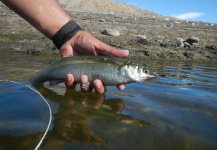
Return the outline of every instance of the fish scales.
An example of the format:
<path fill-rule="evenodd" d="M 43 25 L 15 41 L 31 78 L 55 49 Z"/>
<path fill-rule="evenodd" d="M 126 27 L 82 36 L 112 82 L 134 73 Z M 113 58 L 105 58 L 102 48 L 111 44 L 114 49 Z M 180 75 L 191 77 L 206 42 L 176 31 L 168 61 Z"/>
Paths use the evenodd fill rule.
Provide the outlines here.
<path fill-rule="evenodd" d="M 52 63 L 43 69 L 37 74 L 33 77 L 32 82 L 36 84 L 38 83 L 42 83 L 48 81 L 64 80 L 67 74 L 69 73 L 73 74 L 76 82 L 80 82 L 80 76 L 83 75 L 88 75 L 88 79 L 91 83 L 94 79 L 100 79 L 106 85 L 115 85 L 128 83 L 137 81 L 128 75 L 133 75 L 138 72 L 138 65 L 136 64 L 133 65 L 126 62 L 129 62 L 123 59 L 119 59 L 115 58 L 115 60 L 108 57 L 102 56 L 72 56 L 74 57 L 69 57 L 58 60 Z M 127 69 L 131 67 L 131 70 Z"/>
<path fill-rule="evenodd" d="M 51 74 L 52 76 L 52 78 L 60 79 L 64 76 L 65 77 L 67 73 L 71 73 L 74 75 L 75 79 L 75 81 L 79 82 L 80 76 L 83 75 L 87 75 L 89 80 L 89 81 L 93 81 L 94 79 L 98 79 L 102 80 L 105 84 L 110 85 L 110 84 L 113 85 L 118 82 L 122 83 L 121 82 L 120 77 L 118 73 L 119 73 L 117 69 L 117 65 L 113 64 L 106 63 L 102 63 L 90 62 L 83 61 L 79 63 L 77 61 L 75 64 L 72 62 L 70 62 L 66 65 L 63 63 L 57 67 L 55 67 L 55 71 L 51 71 L 55 74 Z"/>

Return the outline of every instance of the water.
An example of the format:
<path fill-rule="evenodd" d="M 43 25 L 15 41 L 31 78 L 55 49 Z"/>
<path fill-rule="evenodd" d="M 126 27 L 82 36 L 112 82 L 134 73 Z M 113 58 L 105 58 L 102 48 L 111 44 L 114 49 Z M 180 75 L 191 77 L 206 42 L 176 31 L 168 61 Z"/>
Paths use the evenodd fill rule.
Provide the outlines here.
<path fill-rule="evenodd" d="M 166 77 L 147 81 L 143 83 L 134 83 L 126 85 L 125 91 L 119 91 L 114 87 L 108 87 L 108 91 L 104 94 L 100 95 L 92 93 L 84 93 L 79 91 L 79 88 L 66 90 L 64 85 L 60 85 L 51 87 L 47 85 L 34 87 L 44 96 L 51 107 L 53 115 L 52 122 L 45 140 L 41 146 L 41 149 L 61 149 L 65 150 L 72 149 L 120 150 L 145 149 L 151 150 L 162 149 L 170 150 L 168 149 L 209 150 L 217 149 L 217 65 L 209 63 L 190 63 L 168 62 L 154 62 L 146 61 L 146 65 L 162 73 L 166 73 Z M 33 149 L 38 144 L 46 129 L 49 119 L 49 111 L 47 106 L 40 96 L 36 93 L 28 88 L 24 82 L 28 80 L 30 76 L 34 75 L 37 71 L 48 63 L 53 57 L 26 56 L 25 54 L 9 54 L 5 52 L 0 58 L 1 66 L 0 79 L 18 81 L 18 84 L 13 82 L 5 81 L 0 81 L 0 149 Z M 25 126 L 26 131 L 22 130 Z"/>

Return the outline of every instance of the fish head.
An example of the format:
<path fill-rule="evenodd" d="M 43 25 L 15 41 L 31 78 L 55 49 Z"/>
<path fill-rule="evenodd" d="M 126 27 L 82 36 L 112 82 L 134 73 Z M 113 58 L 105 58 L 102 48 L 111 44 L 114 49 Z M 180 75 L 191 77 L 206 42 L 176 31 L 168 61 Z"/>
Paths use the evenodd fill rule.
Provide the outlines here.
<path fill-rule="evenodd" d="M 150 78 L 154 78 L 156 77 L 156 73 L 152 71 L 152 70 L 145 66 L 141 65 L 126 65 L 124 66 L 125 76 L 127 77 L 134 81 L 139 82 L 143 81 Z"/>
<path fill-rule="evenodd" d="M 156 76 L 156 72 L 155 72 L 149 68 L 145 66 L 139 66 L 138 69 L 138 75 L 141 81 L 142 81 L 149 78 L 155 78 Z"/>

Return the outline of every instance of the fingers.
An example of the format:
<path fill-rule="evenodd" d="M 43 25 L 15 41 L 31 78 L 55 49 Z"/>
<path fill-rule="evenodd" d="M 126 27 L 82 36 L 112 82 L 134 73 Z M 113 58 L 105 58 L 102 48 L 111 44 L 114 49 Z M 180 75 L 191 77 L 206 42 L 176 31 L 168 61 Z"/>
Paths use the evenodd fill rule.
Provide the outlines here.
<path fill-rule="evenodd" d="M 85 75 L 81 75 L 80 80 L 80 86 L 81 90 L 86 92 L 90 91 L 90 82 L 88 81 L 88 77 Z M 93 81 L 93 86 L 96 92 L 97 93 L 101 94 L 105 92 L 105 88 L 100 80 L 97 79 Z M 66 78 L 65 79 L 65 84 L 67 88 L 75 88 L 76 84 L 74 81 L 74 76 L 71 74 L 67 74 Z"/>
<path fill-rule="evenodd" d="M 93 85 L 96 92 L 100 94 L 104 93 L 105 92 L 105 88 L 101 81 L 98 79 L 97 79 L 93 81 Z"/>
<path fill-rule="evenodd" d="M 88 77 L 85 75 L 81 75 L 80 80 L 80 87 L 82 91 L 89 92 L 91 90 L 90 87 L 90 82 L 88 81 Z M 101 94 L 105 92 L 105 89 L 101 81 L 97 79 L 93 81 L 93 88 L 95 89 L 96 93 L 97 93 Z"/>
<path fill-rule="evenodd" d="M 61 58 L 70 57 L 68 56 L 73 56 L 74 55 L 71 45 L 67 42 L 60 48 L 60 52 Z"/>
<path fill-rule="evenodd" d="M 101 42 L 100 46 L 99 51 L 101 51 L 101 53 L 107 52 L 108 53 L 109 53 L 114 56 L 119 58 L 123 58 L 128 56 L 129 55 L 129 51 L 127 50 L 119 50 L 102 42 Z"/>
<path fill-rule="evenodd" d="M 76 85 L 74 82 L 74 76 L 71 74 L 67 74 L 66 78 L 65 79 L 65 83 L 66 87 L 70 89 L 70 88 L 74 88 Z"/>
<path fill-rule="evenodd" d="M 81 75 L 80 80 L 80 86 L 81 90 L 86 92 L 90 91 L 90 81 L 89 83 L 87 75 Z M 96 93 L 97 93 L 101 94 L 105 92 L 105 88 L 102 82 L 103 81 L 101 81 L 98 79 L 97 79 L 93 81 L 93 88 L 95 89 Z M 65 79 L 65 84 L 67 88 L 72 89 L 70 88 L 75 88 L 76 84 L 74 80 L 74 76 L 71 74 L 67 74 L 66 78 Z M 123 90 L 125 87 L 125 85 L 118 85 L 116 86 L 118 90 Z"/>
<path fill-rule="evenodd" d="M 80 80 L 80 84 L 81 90 L 86 92 L 90 91 L 90 85 L 89 87 L 90 83 L 88 80 L 88 77 L 85 75 L 81 75 Z M 105 89 L 101 81 L 97 79 L 93 81 L 93 88 L 95 89 L 96 93 L 97 93 L 101 94 L 105 92 Z"/>
<path fill-rule="evenodd" d="M 85 75 L 81 75 L 80 80 L 80 87 L 82 91 L 88 92 L 89 91 L 89 87 L 90 83 L 89 84 L 88 77 Z"/>
<path fill-rule="evenodd" d="M 127 57 L 129 55 L 129 51 L 127 50 L 118 50 L 112 47 L 109 52 L 111 54 L 116 57 L 121 58 Z"/>

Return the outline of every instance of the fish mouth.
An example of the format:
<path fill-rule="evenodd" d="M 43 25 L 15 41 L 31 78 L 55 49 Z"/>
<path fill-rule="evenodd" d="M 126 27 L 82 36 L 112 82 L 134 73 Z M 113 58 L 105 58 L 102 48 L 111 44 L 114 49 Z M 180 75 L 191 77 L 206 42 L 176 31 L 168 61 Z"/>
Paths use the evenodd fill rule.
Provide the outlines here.
<path fill-rule="evenodd" d="M 154 78 L 158 77 L 154 74 L 152 74 L 148 76 L 148 80 L 150 78 Z"/>
<path fill-rule="evenodd" d="M 149 74 L 148 78 L 152 78 L 161 77 L 165 77 L 166 75 L 162 73 L 158 73 L 156 70 L 152 69 L 151 68 Z"/>
<path fill-rule="evenodd" d="M 156 78 L 158 75 L 158 73 L 153 71 L 154 70 L 149 71 L 151 72 L 148 77 L 149 78 Z"/>
<path fill-rule="evenodd" d="M 152 73 L 145 77 L 140 77 L 139 81 L 144 81 L 146 79 L 151 79 L 159 77 L 166 77 L 166 75 L 161 73 L 153 72 Z"/>
<path fill-rule="evenodd" d="M 158 73 L 153 71 L 152 74 L 151 73 L 149 78 L 162 77 L 166 77 L 166 75 L 162 73 Z"/>

